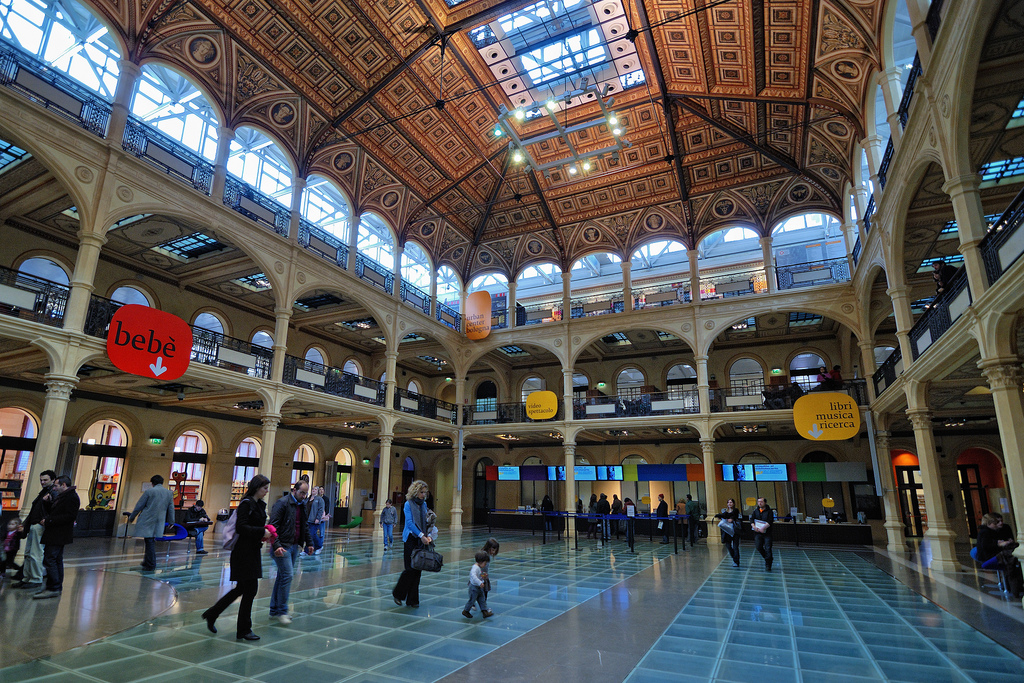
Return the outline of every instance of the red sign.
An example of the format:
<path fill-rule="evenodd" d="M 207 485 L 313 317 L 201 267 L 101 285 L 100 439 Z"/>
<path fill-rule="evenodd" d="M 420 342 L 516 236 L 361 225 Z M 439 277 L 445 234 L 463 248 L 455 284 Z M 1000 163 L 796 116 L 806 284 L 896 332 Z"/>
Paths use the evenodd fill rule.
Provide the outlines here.
<path fill-rule="evenodd" d="M 167 381 L 180 377 L 188 368 L 193 341 L 191 328 L 185 321 L 171 314 L 141 305 L 124 305 L 115 312 L 107 332 L 107 354 L 116 367 L 131 374 Z"/>

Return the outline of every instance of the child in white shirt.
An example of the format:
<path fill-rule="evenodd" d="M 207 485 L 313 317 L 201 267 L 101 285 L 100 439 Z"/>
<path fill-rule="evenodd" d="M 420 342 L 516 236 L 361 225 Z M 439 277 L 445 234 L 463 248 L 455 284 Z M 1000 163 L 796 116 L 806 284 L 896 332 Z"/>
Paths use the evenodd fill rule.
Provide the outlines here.
<path fill-rule="evenodd" d="M 475 556 L 475 562 L 471 568 L 468 585 L 469 598 L 462 613 L 464 617 L 469 618 L 474 617 L 470 611 L 474 604 L 479 604 L 483 618 L 493 617 L 493 612 L 487 609 L 486 596 L 484 589 L 484 583 L 487 578 L 487 568 L 491 556 L 485 551 L 478 551 Z"/>

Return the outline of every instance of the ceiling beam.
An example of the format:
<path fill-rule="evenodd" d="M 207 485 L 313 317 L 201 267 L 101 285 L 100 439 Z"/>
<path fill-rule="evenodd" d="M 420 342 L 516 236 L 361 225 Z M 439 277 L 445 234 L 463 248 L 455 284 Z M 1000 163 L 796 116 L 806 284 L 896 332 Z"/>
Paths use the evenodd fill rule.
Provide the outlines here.
<path fill-rule="evenodd" d="M 501 191 L 502 183 L 511 163 L 511 155 L 507 155 L 502 170 L 502 174 L 494 188 L 489 199 L 486 209 L 475 231 L 472 246 L 477 247 L 480 243 L 482 237 L 488 220 L 492 212 L 493 208 L 499 197 Z"/>
<path fill-rule="evenodd" d="M 655 77 L 659 88 L 663 113 L 665 121 L 671 152 L 671 159 L 665 159 L 673 164 L 676 174 L 680 195 L 680 199 L 684 208 L 683 217 L 686 228 L 692 231 L 692 208 L 690 204 L 689 191 L 680 153 L 677 134 L 668 96 L 668 91 L 660 58 L 654 40 L 653 33 L 650 28 L 650 23 L 644 0 L 637 0 L 636 6 Z M 626 35 L 635 43 L 637 31 L 633 30 Z"/>
<path fill-rule="evenodd" d="M 534 4 L 535 0 L 504 0 L 497 4 L 478 13 L 468 16 L 463 19 L 454 22 L 444 27 L 444 33 L 452 34 L 471 29 L 527 6 Z"/>

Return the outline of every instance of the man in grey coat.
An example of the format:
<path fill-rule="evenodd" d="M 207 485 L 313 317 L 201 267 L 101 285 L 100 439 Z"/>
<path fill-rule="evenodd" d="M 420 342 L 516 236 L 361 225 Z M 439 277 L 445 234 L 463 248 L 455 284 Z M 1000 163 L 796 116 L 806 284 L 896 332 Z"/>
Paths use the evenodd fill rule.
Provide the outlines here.
<path fill-rule="evenodd" d="M 321 531 L 321 521 L 324 515 L 325 509 L 324 497 L 319 493 L 321 489 L 317 487 L 312 487 L 311 492 L 310 504 L 308 510 L 308 524 L 314 548 L 314 554 L 320 554 L 324 540 Z"/>
<path fill-rule="evenodd" d="M 143 493 L 128 520 L 129 524 L 138 518 L 135 530 L 135 536 L 144 538 L 145 544 L 145 553 L 141 568 L 148 570 L 155 570 L 155 539 L 164 535 L 165 526 L 174 524 L 175 518 L 172 492 L 163 487 L 164 479 L 161 475 L 154 475 L 151 479 L 152 487 Z"/>

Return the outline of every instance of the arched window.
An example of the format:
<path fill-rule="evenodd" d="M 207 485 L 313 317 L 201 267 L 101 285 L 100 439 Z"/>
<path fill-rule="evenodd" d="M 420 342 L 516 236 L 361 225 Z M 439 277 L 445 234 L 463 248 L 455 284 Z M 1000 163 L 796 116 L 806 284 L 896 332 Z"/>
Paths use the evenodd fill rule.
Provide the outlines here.
<path fill-rule="evenodd" d="M 291 208 L 291 190 L 293 173 L 287 156 L 282 148 L 270 138 L 254 128 L 242 127 L 237 130 L 230 146 L 227 168 L 228 173 L 267 196 L 271 197 L 287 208 Z"/>
<path fill-rule="evenodd" d="M 315 451 L 309 444 L 301 444 L 293 454 L 292 471 L 290 480 L 292 485 L 299 481 L 303 475 L 308 475 L 311 487 L 313 484 L 313 476 L 315 465 Z"/>
<path fill-rule="evenodd" d="M 113 101 L 119 73 L 118 63 L 121 58 L 116 42 L 89 8 L 73 0 L 9 0 L 0 7 L 0 37 L 71 77 L 109 102 Z"/>
<path fill-rule="evenodd" d="M 647 384 L 643 371 L 636 367 L 629 367 L 620 371 L 616 380 L 616 392 L 619 397 L 624 398 L 631 398 L 640 395 L 642 387 Z"/>
<path fill-rule="evenodd" d="M 121 286 L 114 290 L 110 296 L 110 300 L 124 304 L 140 305 L 150 307 L 151 303 L 148 297 L 140 290 L 136 288 L 128 286 Z"/>
<path fill-rule="evenodd" d="M 308 349 L 303 358 L 308 361 L 322 365 L 327 365 L 324 352 L 317 347 L 313 346 Z"/>
<path fill-rule="evenodd" d="M 68 273 L 56 262 L 50 259 L 42 257 L 34 257 L 25 260 L 19 265 L 18 272 L 67 286 L 70 282 Z"/>
<path fill-rule="evenodd" d="M 683 400 L 687 408 L 699 412 L 698 397 L 696 393 L 697 375 L 695 370 L 690 364 L 682 363 L 669 368 L 666 378 L 666 389 L 669 399 L 676 400 Z"/>
<path fill-rule="evenodd" d="M 562 271 L 558 265 L 549 263 L 539 263 L 526 267 L 516 279 L 517 287 L 517 301 L 523 301 L 530 298 L 560 296 L 562 291 Z"/>
<path fill-rule="evenodd" d="M 436 289 L 437 301 L 447 306 L 457 312 L 460 310 L 461 286 L 459 279 L 454 270 L 447 266 L 442 266 L 437 269 Z"/>
<path fill-rule="evenodd" d="M 687 468 L 688 481 L 683 482 L 677 481 L 672 483 L 673 499 L 670 503 L 670 508 L 673 507 L 673 501 L 677 503 L 681 500 L 685 501 L 685 497 L 688 493 L 700 506 L 702 514 L 708 514 L 706 503 L 705 483 L 703 477 L 693 480 L 688 479 L 695 468 Z M 703 466 L 700 458 L 692 454 L 682 454 L 673 459 L 672 464 L 681 465 L 691 465 L 702 470 Z M 724 508 L 724 498 L 722 502 Z"/>
<path fill-rule="evenodd" d="M 419 385 L 417 381 L 413 379 L 409 381 L 407 388 L 408 392 L 416 394 L 421 394 Z"/>
<path fill-rule="evenodd" d="M 260 330 L 255 332 L 252 338 L 251 343 L 254 345 L 263 347 L 269 349 L 273 347 L 273 336 L 267 331 Z"/>
<path fill-rule="evenodd" d="M 572 381 L 574 398 L 581 398 L 585 397 L 586 393 L 589 389 L 589 377 L 585 374 L 574 370 Z"/>
<path fill-rule="evenodd" d="M 219 122 L 215 110 L 203 94 L 189 78 L 168 67 L 158 64 L 144 64 L 141 69 L 141 76 L 136 82 L 130 105 L 133 114 L 172 139 L 193 150 L 211 162 L 216 161 Z M 194 41 L 195 49 L 204 49 L 210 41 Z"/>
<path fill-rule="evenodd" d="M 912 32 L 912 22 L 906 0 L 897 0 L 896 4 L 893 31 L 892 35 L 893 43 L 892 48 L 894 65 L 900 72 L 900 91 L 898 97 L 901 97 L 908 81 L 909 77 L 917 51 L 917 44 Z"/>
<path fill-rule="evenodd" d="M 775 266 L 785 266 L 846 257 L 846 248 L 840 222 L 831 215 L 820 213 L 808 213 L 790 217 L 776 226 L 772 233 L 773 237 L 772 246 Z"/>
<path fill-rule="evenodd" d="M 637 281 L 642 278 L 664 276 L 674 279 L 686 273 L 689 267 L 689 261 L 685 244 L 675 240 L 662 240 L 646 244 L 632 254 L 630 271 L 632 280 Z"/>
<path fill-rule="evenodd" d="M 386 222 L 379 216 L 371 212 L 362 214 L 358 227 L 357 238 L 357 250 L 361 254 L 389 270 L 394 268 L 395 241 L 391 231 Z"/>
<path fill-rule="evenodd" d="M 35 419 L 27 412 L 17 407 L 0 408 L 0 435 L 28 439 L 34 439 L 37 435 L 37 427 Z M 0 480 L 23 480 L 27 477 L 33 453 L 31 450 L 14 451 L 7 451 L 4 458 L 0 465 Z M 20 490 L 14 493 L 14 497 L 6 497 L 2 499 L 2 511 L 7 512 L 21 510 L 22 497 L 26 495 L 34 496 L 36 482 L 32 482 L 32 486 L 22 486 Z"/>
<path fill-rule="evenodd" d="M 224 322 L 216 315 L 209 312 L 203 312 L 196 316 L 192 326 L 220 334 L 224 334 Z"/>
<path fill-rule="evenodd" d="M 313 174 L 308 179 L 301 198 L 300 211 L 302 217 L 343 241 L 347 245 L 349 237 L 350 212 L 349 205 L 344 196 L 330 180 Z"/>
<path fill-rule="evenodd" d="M 641 511 L 649 512 L 656 509 L 656 503 L 652 501 L 648 503 L 643 502 L 644 498 L 651 499 L 650 484 L 648 481 L 639 482 L 627 481 L 620 482 L 621 496 L 624 499 L 628 497 L 633 501 L 636 507 L 637 511 Z M 629 455 L 622 460 L 621 465 L 625 466 L 630 465 L 643 465 L 648 464 L 645 458 L 639 455 Z"/>
<path fill-rule="evenodd" d="M 230 508 L 236 508 L 247 490 L 247 483 L 258 474 L 259 461 L 261 452 L 261 442 L 254 437 L 247 437 L 240 442 L 236 450 L 233 470 L 232 485 L 230 500 Z"/>
<path fill-rule="evenodd" d="M 818 385 L 817 376 L 821 367 L 827 367 L 827 362 L 816 353 L 800 353 L 791 360 L 789 370 L 790 380 L 798 383 L 805 392 Z"/>
<path fill-rule="evenodd" d="M 776 494 L 774 482 L 738 481 L 740 497 L 736 502 L 745 515 L 749 515 L 756 506 L 756 498 L 765 497 L 769 506 L 776 511 Z M 738 460 L 742 464 L 752 464 L 769 463 L 770 459 L 765 455 L 758 453 L 747 453 Z M 746 505 L 750 498 L 755 499 L 755 505 Z"/>
<path fill-rule="evenodd" d="M 610 252 L 606 252 L 587 255 L 579 259 L 571 267 L 571 286 L 573 293 L 585 289 L 604 285 L 610 287 L 621 286 L 622 282 L 621 257 Z"/>
<path fill-rule="evenodd" d="M 805 508 L 804 512 L 807 517 L 818 517 L 825 514 L 828 519 L 833 519 L 834 514 L 841 515 L 846 522 L 846 514 L 842 482 L 806 482 L 802 484 Z M 827 463 L 836 462 L 836 457 L 824 451 L 813 451 L 804 456 L 802 463 Z M 832 504 L 831 508 L 825 505 L 825 500 L 830 500 Z"/>
<path fill-rule="evenodd" d="M 403 279 L 425 293 L 429 294 L 432 269 L 429 257 L 419 245 L 410 241 L 405 244 L 402 254 L 402 264 L 401 275 Z"/>
<path fill-rule="evenodd" d="M 537 376 L 525 378 L 522 384 L 521 394 L 523 404 L 527 401 L 528 396 L 535 391 L 542 391 L 546 390 L 546 382 L 544 378 Z"/>
<path fill-rule="evenodd" d="M 90 509 L 116 509 L 121 476 L 128 443 L 125 428 L 120 424 L 112 420 L 99 420 L 91 425 L 84 434 L 79 456 L 75 466 L 74 484 L 79 493 L 83 507 Z"/>
<path fill-rule="evenodd" d="M 709 234 L 698 243 L 698 256 L 709 261 L 700 268 L 716 267 L 752 261 L 760 261 L 762 257 L 762 251 L 757 233 L 747 227 L 732 227 L 719 230 Z"/>
<path fill-rule="evenodd" d="M 477 386 L 475 393 L 475 406 L 477 411 L 493 411 L 497 409 L 497 403 L 498 393 L 496 384 L 490 380 L 485 380 Z"/>
<path fill-rule="evenodd" d="M 741 358 L 733 363 L 730 368 L 730 388 L 736 388 L 749 387 L 754 388 L 759 387 L 764 385 L 764 374 L 762 366 L 756 360 L 749 358 Z"/>
<path fill-rule="evenodd" d="M 202 496 L 205 468 L 209 451 L 208 439 L 198 431 L 189 430 L 181 434 L 177 439 L 174 446 L 170 481 L 168 485 L 175 494 L 175 503 L 177 507 L 191 507 Z M 175 477 L 175 473 L 180 473 L 185 477 L 179 486 Z"/>
<path fill-rule="evenodd" d="M 542 501 L 548 490 L 548 481 L 521 480 L 521 493 L 519 505 L 530 506 L 539 509 Z M 522 462 L 522 466 L 535 466 L 542 465 L 543 461 L 538 456 L 529 456 Z"/>
<path fill-rule="evenodd" d="M 499 273 L 489 273 L 478 276 L 471 281 L 467 289 L 467 293 L 479 291 L 486 291 L 491 295 L 492 328 L 502 328 L 507 327 L 508 291 L 509 293 L 507 277 Z"/>
<path fill-rule="evenodd" d="M 334 507 L 350 508 L 352 489 L 352 467 L 355 461 L 355 454 L 351 449 L 343 448 L 335 455 L 335 461 L 338 465 L 335 476 L 334 489 L 332 493 L 330 482 L 325 482 L 328 497 L 334 499 Z"/>
<path fill-rule="evenodd" d="M 361 375 L 362 369 L 356 361 L 350 359 L 345 362 L 343 367 L 343 371 L 355 375 Z"/>
<path fill-rule="evenodd" d="M 895 350 L 895 347 L 886 345 L 875 346 L 873 351 L 876 367 L 880 366 Z"/>

